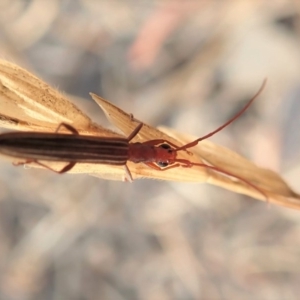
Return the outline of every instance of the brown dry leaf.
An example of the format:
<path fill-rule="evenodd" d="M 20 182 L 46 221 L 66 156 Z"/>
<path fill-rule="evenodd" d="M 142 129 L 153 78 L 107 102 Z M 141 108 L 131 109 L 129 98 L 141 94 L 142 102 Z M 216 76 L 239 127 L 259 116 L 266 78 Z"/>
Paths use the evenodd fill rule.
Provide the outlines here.
<path fill-rule="evenodd" d="M 234 175 L 244 178 L 257 186 L 266 193 L 270 202 L 292 208 L 300 209 L 300 196 L 292 190 L 278 174 L 270 170 L 260 168 L 240 155 L 226 148 L 213 143 L 207 140 L 203 140 L 195 147 L 188 150 L 193 151 L 193 157 L 183 152 L 181 156 L 194 162 L 208 163 Z M 226 176 L 219 172 L 214 171 L 201 167 L 195 167 L 191 168 L 179 168 L 173 169 L 163 172 L 150 169 L 147 177 L 159 179 L 194 182 L 204 182 L 213 184 L 227 189 L 236 192 L 248 195 L 261 200 L 266 200 L 262 194 L 255 190 L 245 183 L 238 180 L 233 177 Z M 102 98 L 95 95 L 91 94 L 93 98 L 101 107 L 110 121 L 127 135 L 129 135 L 139 122 L 137 121 L 131 121 L 131 116 L 108 102 Z M 162 128 L 161 131 L 152 127 L 145 125 L 139 133 L 138 138 L 141 142 L 152 139 L 164 139 L 172 142 L 178 145 L 183 145 L 196 139 L 185 134 L 181 134 L 171 129 Z M 135 171 L 142 171 L 140 169 Z"/>
<path fill-rule="evenodd" d="M 0 60 L 0 122 L 3 127 L 25 130 L 55 131 L 59 123 L 64 122 L 71 124 L 82 133 L 106 137 L 119 135 L 108 130 L 94 123 L 65 97 L 45 83 L 25 70 L 11 63 Z M 193 155 L 183 152 L 179 153 L 179 157 L 187 159 L 197 163 L 208 163 L 234 175 L 239 176 L 255 184 L 267 194 L 270 202 L 293 208 L 300 209 L 300 196 L 292 191 L 280 176 L 272 171 L 260 168 L 230 150 L 207 141 L 203 141 L 196 147 L 192 148 Z M 183 168 L 174 168 L 165 172 L 152 169 L 142 163 L 138 164 L 128 162 L 128 166 L 134 179 L 141 178 L 147 178 L 188 182 L 204 182 L 214 184 L 236 192 L 245 194 L 261 200 L 265 200 L 264 196 L 245 183 L 232 177 L 226 176 L 219 172 L 213 171 L 203 167 Z M 132 116 L 95 94 L 90 94 L 102 109 L 111 122 L 128 136 L 141 121 L 132 120 Z M 79 163 L 70 171 L 74 173 L 88 173 L 101 178 L 119 180 L 123 180 L 126 174 L 123 167 L 107 165 L 85 164 Z M 142 142 L 154 139 L 162 139 L 180 145 L 192 140 L 193 138 L 175 132 L 170 129 L 164 129 L 165 133 L 157 129 L 145 124 L 139 133 L 132 142 L 138 141 Z M 59 170 L 66 165 L 61 163 L 46 163 L 51 167 Z"/>
<path fill-rule="evenodd" d="M 0 108 L 0 123 L 2 127 L 21 130 L 54 131 L 58 125 L 63 122 L 74 125 L 79 131 L 93 134 L 99 130 L 108 131 L 96 124 L 92 123 L 91 119 L 86 115 L 64 96 L 44 82 L 24 69 L 12 63 L 0 59 L 0 99 L 1 103 Z"/>

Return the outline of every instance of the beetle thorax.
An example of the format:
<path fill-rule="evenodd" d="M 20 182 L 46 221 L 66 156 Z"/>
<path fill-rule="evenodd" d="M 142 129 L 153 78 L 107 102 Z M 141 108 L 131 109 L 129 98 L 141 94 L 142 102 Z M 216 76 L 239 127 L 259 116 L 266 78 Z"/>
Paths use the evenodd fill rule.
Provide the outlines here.
<path fill-rule="evenodd" d="M 135 163 L 159 163 L 164 162 L 168 164 L 173 162 L 176 157 L 176 152 L 171 148 L 163 148 L 164 144 L 159 146 L 153 145 L 149 145 L 141 143 L 131 143 L 129 146 L 129 160 Z"/>

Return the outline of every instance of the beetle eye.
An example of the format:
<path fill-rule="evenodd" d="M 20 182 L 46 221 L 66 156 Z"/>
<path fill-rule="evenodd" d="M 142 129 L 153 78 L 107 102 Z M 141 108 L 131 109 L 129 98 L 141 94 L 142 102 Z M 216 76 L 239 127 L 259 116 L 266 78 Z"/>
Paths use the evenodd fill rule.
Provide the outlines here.
<path fill-rule="evenodd" d="M 157 165 L 160 167 L 167 167 L 169 164 L 170 163 L 164 162 L 157 162 Z"/>
<path fill-rule="evenodd" d="M 167 152 L 171 154 L 173 152 L 173 148 L 168 144 L 164 143 L 166 144 L 162 144 L 158 147 L 169 151 Z"/>
<path fill-rule="evenodd" d="M 162 144 L 158 147 L 165 149 L 171 149 L 171 146 L 168 144 Z"/>

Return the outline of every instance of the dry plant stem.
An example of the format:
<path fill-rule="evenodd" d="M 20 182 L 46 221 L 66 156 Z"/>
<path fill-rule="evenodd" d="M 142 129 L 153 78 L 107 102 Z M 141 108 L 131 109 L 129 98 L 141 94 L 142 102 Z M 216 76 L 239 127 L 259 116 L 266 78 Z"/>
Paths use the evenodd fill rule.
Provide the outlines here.
<path fill-rule="evenodd" d="M 169 128 L 165 133 L 148 125 L 144 124 L 136 136 L 132 138 L 132 143 L 140 142 L 147 146 L 153 145 L 154 140 L 168 144 L 178 156 L 178 162 L 168 160 L 168 164 L 173 163 L 191 162 L 191 152 L 193 168 L 172 168 L 165 172 L 161 172 L 161 168 L 156 168 L 158 163 L 144 160 L 145 164 L 128 162 L 128 169 L 124 171 L 124 166 L 83 163 L 77 163 L 73 166 L 68 165 L 72 173 L 89 173 L 95 176 L 108 179 L 122 180 L 130 168 L 132 179 L 143 178 L 150 178 L 186 182 L 206 182 L 240 193 L 246 194 L 255 198 L 265 200 L 265 196 L 238 178 L 244 179 L 263 190 L 267 195 L 270 202 L 289 207 L 300 209 L 299 195 L 292 191 L 279 175 L 271 171 L 259 168 L 250 162 L 230 150 L 202 139 L 209 135 L 194 140 L 178 133 L 174 133 Z M 5 127 L 26 130 L 30 130 L 54 133 L 58 125 L 68 119 L 68 124 L 75 124 L 77 131 L 82 135 L 109 137 L 121 137 L 120 136 L 94 123 L 65 97 L 60 94 L 48 85 L 22 68 L 6 61 L 0 60 L 0 124 Z M 93 98 L 102 109 L 111 122 L 129 136 L 141 122 L 134 119 L 128 114 L 97 95 L 91 94 Z M 50 168 L 56 170 L 62 170 L 62 164 L 56 161 L 49 163 Z M 233 178 L 218 173 L 212 168 L 217 168 L 225 174 L 232 174 Z M 39 159 L 39 163 L 48 165 L 48 162 Z M 217 130 L 218 131 L 227 126 L 229 121 Z M 207 164 L 208 167 L 199 167 Z M 158 143 L 156 148 L 160 150 Z M 203 141 L 195 146 L 200 140 Z M 165 161 L 160 159 L 159 163 Z M 215 131 L 208 136 L 217 132 Z"/>

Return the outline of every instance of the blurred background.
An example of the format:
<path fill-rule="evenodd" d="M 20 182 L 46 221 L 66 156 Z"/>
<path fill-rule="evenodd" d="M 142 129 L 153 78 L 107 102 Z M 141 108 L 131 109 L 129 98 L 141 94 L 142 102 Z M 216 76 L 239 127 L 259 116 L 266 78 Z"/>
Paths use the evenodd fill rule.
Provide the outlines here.
<path fill-rule="evenodd" d="M 0 0 L 0 57 L 21 65 L 61 91 L 77 97 L 77 104 L 99 124 L 110 126 L 99 108 L 89 97 L 88 92 L 96 93 L 153 126 L 164 125 L 195 136 L 201 136 L 216 128 L 234 115 L 259 88 L 264 78 L 268 77 L 268 84 L 259 98 L 247 112 L 233 124 L 211 140 L 238 152 L 259 165 L 280 172 L 292 187 L 299 193 L 300 101 L 300 3 L 296 0 L 202 0 L 167 0 L 163 1 L 123 0 Z M 95 299 L 121 300 L 266 299 L 298 299 L 300 291 L 300 212 L 271 205 L 206 184 L 185 184 L 137 179 L 133 184 L 102 180 L 86 175 L 58 175 L 45 170 L 17 168 L 2 159 L 0 165 L 0 299 L 86 300 Z"/>

